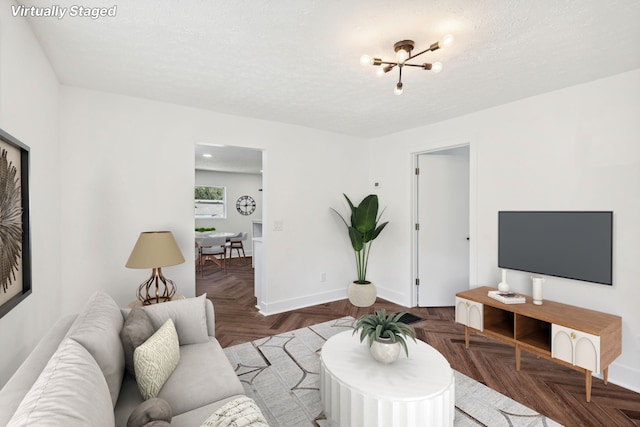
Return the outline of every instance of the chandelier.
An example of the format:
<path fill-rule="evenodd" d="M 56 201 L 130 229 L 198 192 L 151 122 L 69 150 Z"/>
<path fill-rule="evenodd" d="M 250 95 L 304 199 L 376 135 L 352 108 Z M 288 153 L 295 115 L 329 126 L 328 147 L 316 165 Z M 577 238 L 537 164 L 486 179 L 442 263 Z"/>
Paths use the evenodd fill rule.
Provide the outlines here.
<path fill-rule="evenodd" d="M 431 44 L 428 48 L 416 54 L 411 55 L 416 43 L 412 40 L 405 40 L 399 41 L 394 44 L 394 49 L 396 56 L 396 62 L 387 61 L 367 55 L 362 55 L 360 61 L 362 65 L 372 65 L 380 67 L 376 72 L 380 76 L 388 72 L 397 67 L 399 71 L 399 78 L 393 93 L 397 95 L 401 95 L 403 91 L 402 76 L 402 71 L 405 66 L 422 68 L 424 70 L 429 70 L 437 73 L 442 70 L 442 63 L 438 62 L 432 63 L 412 64 L 407 62 L 427 52 L 434 51 L 449 46 L 453 41 L 453 35 L 446 35 L 441 40 Z"/>

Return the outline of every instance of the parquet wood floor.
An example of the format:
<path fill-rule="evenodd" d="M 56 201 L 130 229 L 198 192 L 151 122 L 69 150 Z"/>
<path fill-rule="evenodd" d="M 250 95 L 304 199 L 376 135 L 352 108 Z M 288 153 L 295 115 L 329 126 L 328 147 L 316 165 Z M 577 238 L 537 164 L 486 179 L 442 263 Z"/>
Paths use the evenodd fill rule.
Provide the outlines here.
<path fill-rule="evenodd" d="M 406 310 L 424 319 L 414 324 L 418 338 L 430 344 L 445 356 L 453 368 L 507 396 L 569 427 L 578 426 L 640 426 L 640 394 L 631 391 L 610 383 L 605 385 L 602 380 L 593 377 L 592 402 L 586 403 L 584 392 L 584 375 L 522 351 L 521 372 L 515 370 L 514 348 L 474 333 L 471 334 L 470 348 L 466 349 L 464 343 L 464 328 L 454 322 L 454 307 L 422 308 L 405 308 L 379 298 L 373 307 L 359 308 L 352 306 L 346 299 L 270 316 L 263 316 L 258 313 L 253 287 L 253 272 L 250 259 L 244 265 L 239 258 L 228 263 L 228 270 L 226 274 L 213 264 L 205 265 L 203 277 L 196 273 L 196 296 L 205 292 L 214 304 L 216 315 L 216 334 L 222 346 L 226 347 L 345 316 L 358 317 L 379 308 L 386 308 L 388 312 Z"/>

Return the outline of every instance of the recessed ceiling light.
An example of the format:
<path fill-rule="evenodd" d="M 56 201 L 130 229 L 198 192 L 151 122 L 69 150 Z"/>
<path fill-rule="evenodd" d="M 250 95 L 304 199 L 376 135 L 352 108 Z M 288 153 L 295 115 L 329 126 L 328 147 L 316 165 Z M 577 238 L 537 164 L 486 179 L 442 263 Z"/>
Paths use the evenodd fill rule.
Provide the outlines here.
<path fill-rule="evenodd" d="M 201 155 L 206 158 L 211 158 L 212 156 L 212 154 L 210 154 L 206 153 L 206 154 Z"/>

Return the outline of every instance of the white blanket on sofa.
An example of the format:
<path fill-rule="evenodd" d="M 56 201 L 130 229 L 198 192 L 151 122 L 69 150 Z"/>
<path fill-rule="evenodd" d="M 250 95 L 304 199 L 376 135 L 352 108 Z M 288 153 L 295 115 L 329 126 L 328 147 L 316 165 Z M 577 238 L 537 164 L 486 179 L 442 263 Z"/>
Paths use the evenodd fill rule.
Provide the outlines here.
<path fill-rule="evenodd" d="M 256 404 L 254 400 L 245 396 L 226 403 L 220 408 L 203 423 L 200 427 L 269 427 L 267 422 L 260 409 Z"/>

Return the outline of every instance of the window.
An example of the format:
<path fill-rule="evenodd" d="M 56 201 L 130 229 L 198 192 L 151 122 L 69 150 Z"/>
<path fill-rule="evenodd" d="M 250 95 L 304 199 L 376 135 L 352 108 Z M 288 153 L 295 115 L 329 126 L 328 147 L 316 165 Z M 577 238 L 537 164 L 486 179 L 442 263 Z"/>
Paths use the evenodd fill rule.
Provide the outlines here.
<path fill-rule="evenodd" d="M 213 187 L 195 186 L 195 218 L 209 218 L 226 219 L 226 187 Z"/>

